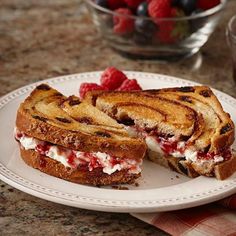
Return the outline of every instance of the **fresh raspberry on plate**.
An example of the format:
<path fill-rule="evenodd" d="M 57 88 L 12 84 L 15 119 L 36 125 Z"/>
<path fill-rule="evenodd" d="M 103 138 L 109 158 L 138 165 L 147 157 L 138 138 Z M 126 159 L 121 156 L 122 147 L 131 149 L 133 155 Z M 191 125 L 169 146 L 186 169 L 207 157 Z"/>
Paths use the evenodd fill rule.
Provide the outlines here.
<path fill-rule="evenodd" d="M 123 7 L 125 7 L 126 4 L 125 3 L 123 0 L 107 0 L 107 4 L 109 9 L 113 10 Z"/>
<path fill-rule="evenodd" d="M 131 33 L 134 29 L 134 20 L 128 16 L 132 16 L 133 15 L 131 10 L 127 8 L 120 8 L 116 10 L 115 9 L 115 13 L 123 14 L 121 15 L 114 15 L 113 18 L 114 27 L 113 29 L 115 33 L 122 35 L 122 34 Z"/>
<path fill-rule="evenodd" d="M 110 90 L 114 90 L 118 88 L 127 78 L 125 74 L 121 71 L 120 71 L 114 67 L 109 67 L 102 73 L 100 81 L 102 86 L 105 87 Z"/>
<path fill-rule="evenodd" d="M 99 90 L 106 90 L 106 89 L 99 85 L 95 83 L 82 83 L 80 86 L 79 92 L 81 100 L 82 99 L 83 99 L 88 91 Z"/>
<path fill-rule="evenodd" d="M 142 90 L 141 86 L 138 83 L 136 79 L 126 79 L 122 84 L 117 90 L 120 91 L 131 91 L 138 90 Z"/>
<path fill-rule="evenodd" d="M 138 5 L 143 2 L 145 1 L 141 0 L 124 0 L 129 8 L 136 9 L 137 9 Z"/>
<path fill-rule="evenodd" d="M 197 0 L 197 7 L 201 9 L 206 10 L 210 9 L 220 4 L 222 2 L 219 0 Z"/>
<path fill-rule="evenodd" d="M 160 18 L 166 18 L 171 16 L 171 0 L 151 0 L 151 1 L 148 6 L 148 12 L 150 16 L 151 17 L 156 21 Z"/>

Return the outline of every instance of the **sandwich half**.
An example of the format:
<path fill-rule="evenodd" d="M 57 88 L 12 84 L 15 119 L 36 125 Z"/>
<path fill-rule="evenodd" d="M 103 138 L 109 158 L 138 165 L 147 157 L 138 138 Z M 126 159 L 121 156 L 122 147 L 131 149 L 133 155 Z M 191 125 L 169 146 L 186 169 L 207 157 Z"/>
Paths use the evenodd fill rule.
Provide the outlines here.
<path fill-rule="evenodd" d="M 130 92 L 107 92 L 96 91 L 88 93 L 85 99 L 87 103 L 91 104 L 115 119 L 127 129 L 132 137 L 141 137 L 145 140 L 148 147 L 149 159 L 153 161 L 190 177 L 196 177 L 200 175 L 209 176 L 214 176 L 218 179 L 224 179 L 233 174 L 236 170 L 236 156 L 231 147 L 234 141 L 234 134 L 235 128 L 229 114 L 224 111 L 220 103 L 210 88 L 203 86 L 196 86 L 192 87 L 169 88 L 165 89 Z"/>
<path fill-rule="evenodd" d="M 127 183 L 132 182 L 140 176 L 142 160 L 146 152 L 146 144 L 141 140 L 130 137 L 120 124 L 90 104 L 81 102 L 77 97 L 73 96 L 68 98 L 46 84 L 40 84 L 20 106 L 17 112 L 15 134 L 15 138 L 19 143 L 21 156 L 27 164 L 48 174 L 54 176 L 73 182 L 91 185 L 105 185 Z"/>

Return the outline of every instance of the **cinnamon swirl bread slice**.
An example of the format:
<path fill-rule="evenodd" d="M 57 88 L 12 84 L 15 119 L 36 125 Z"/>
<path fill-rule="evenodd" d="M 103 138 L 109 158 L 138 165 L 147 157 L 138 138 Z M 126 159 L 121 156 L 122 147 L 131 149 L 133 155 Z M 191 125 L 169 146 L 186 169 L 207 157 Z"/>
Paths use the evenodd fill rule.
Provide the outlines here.
<path fill-rule="evenodd" d="M 146 152 L 146 144 L 141 140 L 130 137 L 123 127 L 111 118 L 94 107 L 86 103 L 81 103 L 79 99 L 73 96 L 68 98 L 46 84 L 43 84 L 38 86 L 20 106 L 17 112 L 15 135 L 16 140 L 19 142 L 22 159 L 29 165 L 41 171 L 54 176 L 77 183 L 95 185 L 105 185 L 127 183 L 131 182 L 140 176 L 142 160 Z"/>
<path fill-rule="evenodd" d="M 173 88 L 132 92 L 91 92 L 87 94 L 85 101 L 95 106 L 125 126 L 131 135 L 142 137 L 146 142 L 149 148 L 149 158 L 153 161 L 175 170 L 180 173 L 185 174 L 191 177 L 195 177 L 199 175 L 214 176 L 219 179 L 225 179 L 234 173 L 236 169 L 236 156 L 231 147 L 234 141 L 234 125 L 229 115 L 223 109 L 220 103 L 210 88 L 203 86 Z"/>

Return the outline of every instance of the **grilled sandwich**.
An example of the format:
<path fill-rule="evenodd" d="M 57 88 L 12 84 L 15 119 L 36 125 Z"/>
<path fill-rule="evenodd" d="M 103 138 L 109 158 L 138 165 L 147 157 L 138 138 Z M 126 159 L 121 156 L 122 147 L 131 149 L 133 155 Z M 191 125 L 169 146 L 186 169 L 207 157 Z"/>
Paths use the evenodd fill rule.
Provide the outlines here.
<path fill-rule="evenodd" d="M 165 89 L 130 92 L 126 92 L 108 91 L 104 92 L 98 91 L 89 92 L 84 100 L 88 103 L 91 104 L 115 119 L 127 129 L 132 136 L 137 137 L 141 137 L 145 140 L 148 147 L 149 159 L 153 161 L 190 177 L 196 177 L 200 175 L 209 176 L 214 176 L 218 179 L 224 179 L 233 174 L 236 170 L 236 156 L 231 147 L 234 141 L 234 134 L 235 128 L 229 114 L 224 111 L 220 103 L 210 88 L 203 86 L 196 86 L 192 87 L 169 88 Z"/>
<path fill-rule="evenodd" d="M 17 113 L 15 133 L 15 138 L 19 142 L 21 155 L 24 161 L 29 165 L 41 171 L 53 176 L 77 183 L 93 185 L 105 185 L 126 183 L 130 183 L 140 176 L 142 160 L 146 152 L 146 144 L 141 140 L 130 137 L 120 124 L 90 104 L 81 102 L 76 96 L 67 97 L 45 84 L 40 84 L 20 106 Z"/>

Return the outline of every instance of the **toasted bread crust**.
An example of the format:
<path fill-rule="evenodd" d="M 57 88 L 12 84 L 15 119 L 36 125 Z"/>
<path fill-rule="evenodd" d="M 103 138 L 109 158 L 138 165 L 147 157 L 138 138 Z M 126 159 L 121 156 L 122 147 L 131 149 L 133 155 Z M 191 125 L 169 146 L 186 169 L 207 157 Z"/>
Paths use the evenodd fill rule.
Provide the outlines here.
<path fill-rule="evenodd" d="M 163 166 L 179 173 L 187 176 L 193 178 L 194 178 L 200 175 L 192 168 L 191 164 L 185 161 L 178 158 L 170 157 L 172 156 L 165 157 L 159 153 L 149 150 L 148 151 L 148 159 L 154 162 L 155 163 Z"/>
<path fill-rule="evenodd" d="M 101 138 L 96 136 L 89 135 L 87 134 L 64 129 L 48 124 L 42 121 L 35 120 L 20 110 L 17 112 L 16 127 L 22 132 L 28 135 L 28 136 L 36 138 L 43 141 L 47 141 L 70 149 L 75 150 L 86 152 L 103 152 L 116 156 L 120 158 L 141 159 L 144 155 L 146 150 L 146 146 L 141 142 L 117 142 L 117 140 Z"/>
<path fill-rule="evenodd" d="M 210 142 L 210 151 L 215 153 L 219 152 L 223 149 L 225 149 L 233 144 L 235 138 L 234 134 L 235 128 L 234 124 L 230 118 L 230 115 L 224 111 L 222 106 L 217 98 L 209 87 L 205 86 L 191 86 L 193 87 L 172 88 L 168 88 L 156 90 L 151 90 L 143 91 L 144 95 L 145 93 L 152 94 L 155 98 L 155 96 L 159 96 L 170 97 L 170 99 L 174 99 L 178 96 L 177 101 L 187 106 L 194 108 L 194 104 L 192 104 L 194 100 L 203 104 L 203 105 L 208 106 L 208 108 L 213 110 L 215 114 L 218 118 L 220 122 L 215 128 L 214 126 L 215 132 L 211 133 L 206 136 L 210 140 L 207 142 L 206 138 L 202 140 L 206 143 Z M 207 131 L 203 130 L 203 134 Z M 175 96 L 174 98 L 170 96 Z"/>
<path fill-rule="evenodd" d="M 126 158 L 139 160 L 144 157 L 146 150 L 146 144 L 141 140 L 130 138 L 126 132 L 117 125 L 117 128 L 108 118 L 109 124 L 113 125 L 113 127 L 104 128 L 104 124 L 100 125 L 90 125 L 79 122 L 69 115 L 71 113 L 63 110 L 61 106 L 67 99 L 57 91 L 44 84 L 37 87 L 25 101 L 21 105 L 17 112 L 16 127 L 22 132 L 29 136 L 58 145 L 75 150 L 86 152 L 103 152 L 122 158 Z M 68 106 L 66 110 L 70 109 Z M 107 116 L 104 113 L 103 116 Z"/>
<path fill-rule="evenodd" d="M 181 159 L 169 156 L 164 156 L 159 153 L 152 151 L 148 150 L 148 159 L 152 161 L 165 167 L 192 178 L 194 178 L 200 175 L 209 176 L 207 177 L 215 176 L 218 180 L 223 180 L 231 176 L 236 170 L 236 154 L 234 151 L 233 156 L 230 160 L 228 160 L 215 165 L 207 166 L 206 166 L 205 170 L 203 167 L 199 167 L 185 160 L 181 160 Z"/>
<path fill-rule="evenodd" d="M 233 152 L 233 157 L 229 160 L 219 164 L 214 167 L 214 175 L 215 175 L 217 179 L 223 180 L 229 177 L 235 172 L 236 172 L 236 153 Z"/>
<path fill-rule="evenodd" d="M 137 116 L 130 110 L 123 106 L 124 102 L 129 102 L 131 96 L 137 105 L 144 105 L 143 99 L 151 98 L 154 107 L 156 103 L 160 105 L 160 100 L 172 102 L 173 106 L 172 107 L 167 104 L 164 108 L 163 112 L 170 110 L 174 113 L 179 114 L 177 110 L 185 107 L 186 115 L 189 111 L 189 117 L 186 118 L 192 117 L 192 124 L 194 125 L 190 136 L 188 142 L 192 143 L 200 149 L 209 149 L 210 152 L 220 153 L 223 149 L 227 149 L 233 144 L 235 137 L 234 138 L 235 127 L 228 113 L 224 112 L 223 108 L 217 98 L 209 87 L 205 86 L 194 86 L 190 87 L 171 88 L 152 90 L 147 90 L 132 92 L 127 92 L 107 91 L 103 92 L 99 91 L 93 91 L 86 94 L 85 101 L 95 106 L 104 111 L 111 116 L 110 111 L 113 109 L 124 109 L 128 116 L 138 120 Z M 208 114 L 210 109 L 216 120 L 215 126 L 209 127 L 209 123 L 214 122 L 208 119 L 208 122 L 204 121 L 201 113 L 201 109 Z M 164 121 L 161 117 L 157 119 L 156 125 L 152 125 L 154 129 L 161 129 L 161 132 L 171 134 L 167 127 L 164 127 Z M 150 124 L 152 119 L 151 114 L 152 116 L 151 110 L 147 110 L 144 117 L 141 125 L 145 127 Z M 180 120 L 177 116 L 176 119 L 177 125 L 175 125 L 176 131 L 180 127 L 185 126 L 184 120 Z M 196 113 L 190 113 L 191 110 L 195 111 Z M 123 100 L 122 104 L 120 104 L 119 100 Z M 114 115 L 113 118 L 118 119 Z M 198 115 L 192 115 L 197 113 Z M 166 116 L 167 119 L 170 116 Z M 108 106 L 110 110 L 107 109 Z"/>
<path fill-rule="evenodd" d="M 196 122 L 198 114 L 194 110 L 175 101 L 167 99 L 160 97 L 155 97 L 155 103 L 153 97 L 148 94 L 145 94 L 141 92 L 119 92 L 113 91 L 111 92 L 105 92 L 99 95 L 94 95 L 97 97 L 96 102 L 96 107 L 114 118 L 122 122 L 122 117 L 127 116 L 136 122 L 134 123 L 142 127 L 146 127 L 150 129 L 153 129 L 159 132 L 168 132 L 169 134 L 173 134 L 177 136 L 182 134 L 186 136 L 191 136 L 193 133 L 195 128 Z M 176 114 L 172 112 L 174 106 Z M 88 101 L 87 97 L 84 101 Z M 94 101 L 93 97 L 91 101 Z"/>
<path fill-rule="evenodd" d="M 73 169 L 67 168 L 63 165 L 57 161 L 42 155 L 32 150 L 26 150 L 20 147 L 21 156 L 25 163 L 32 167 L 41 171 L 49 175 L 53 176 L 72 182 L 82 184 L 92 185 L 96 186 L 109 185 L 127 183 L 133 183 L 135 179 L 141 175 L 139 174 L 130 174 L 125 170 L 117 171 L 110 175 L 102 172 L 101 168 L 94 169 L 93 171 L 89 171 L 84 169 Z"/>

